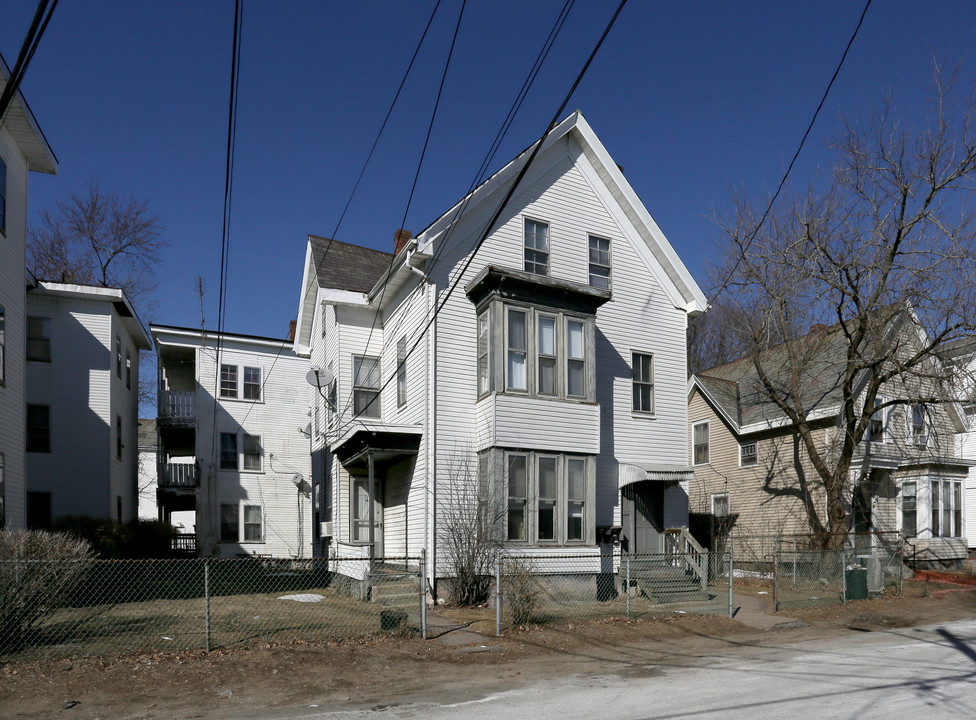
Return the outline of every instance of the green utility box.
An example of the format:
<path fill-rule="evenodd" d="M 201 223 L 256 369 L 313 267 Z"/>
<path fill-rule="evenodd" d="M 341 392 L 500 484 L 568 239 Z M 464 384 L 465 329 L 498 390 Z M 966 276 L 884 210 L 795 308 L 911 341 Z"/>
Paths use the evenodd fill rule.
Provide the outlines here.
<path fill-rule="evenodd" d="M 868 598 L 867 579 L 867 569 L 850 569 L 845 571 L 845 600 L 861 600 Z"/>

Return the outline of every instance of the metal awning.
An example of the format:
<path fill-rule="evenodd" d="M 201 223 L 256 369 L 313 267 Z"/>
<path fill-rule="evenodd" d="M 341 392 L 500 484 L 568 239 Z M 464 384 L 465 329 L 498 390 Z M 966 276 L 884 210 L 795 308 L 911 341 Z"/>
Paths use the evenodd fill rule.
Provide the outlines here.
<path fill-rule="evenodd" d="M 385 463 L 417 454 L 422 433 L 420 426 L 368 425 L 362 424 L 351 429 L 332 446 L 332 450 L 341 464 L 349 471 L 366 469 L 368 459 L 371 455 L 374 462 Z"/>
<path fill-rule="evenodd" d="M 643 481 L 657 481 L 670 482 L 691 481 L 694 477 L 693 469 L 688 466 L 665 464 L 628 463 L 618 463 L 618 487 L 622 488 L 633 483 Z"/>

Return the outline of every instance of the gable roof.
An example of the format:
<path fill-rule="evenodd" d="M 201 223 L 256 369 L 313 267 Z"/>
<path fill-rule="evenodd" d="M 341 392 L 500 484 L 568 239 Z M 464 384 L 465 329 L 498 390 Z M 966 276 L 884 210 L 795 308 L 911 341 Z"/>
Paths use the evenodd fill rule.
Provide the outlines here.
<path fill-rule="evenodd" d="M 58 162 L 39 125 L 20 90 L 18 88 L 11 101 L 3 126 L 10 134 L 27 162 L 28 170 L 56 174 L 58 167 Z M 11 73 L 1 53 L 0 56 L 0 93 L 5 88 Z"/>
<path fill-rule="evenodd" d="M 308 241 L 319 287 L 363 293 L 368 293 L 391 265 L 394 254 L 313 235 L 308 235 Z"/>
<path fill-rule="evenodd" d="M 807 417 L 812 420 L 831 417 L 839 413 L 843 397 L 842 383 L 847 367 L 848 342 L 840 323 L 833 326 L 816 330 L 803 337 L 763 351 L 762 367 L 776 387 L 797 387 L 800 403 L 806 410 Z M 789 424 L 787 416 L 765 392 L 754 362 L 755 354 L 693 375 L 688 386 L 689 397 L 695 386 L 737 432 L 749 432 Z M 898 331 L 912 311 L 908 310 L 897 314 L 886 330 L 886 335 Z M 791 383 L 790 373 L 792 365 L 789 354 L 801 358 L 802 377 Z M 949 401 L 946 406 L 953 421 L 959 425 L 961 414 L 955 403 Z M 856 388 L 866 375 L 856 381 Z"/>

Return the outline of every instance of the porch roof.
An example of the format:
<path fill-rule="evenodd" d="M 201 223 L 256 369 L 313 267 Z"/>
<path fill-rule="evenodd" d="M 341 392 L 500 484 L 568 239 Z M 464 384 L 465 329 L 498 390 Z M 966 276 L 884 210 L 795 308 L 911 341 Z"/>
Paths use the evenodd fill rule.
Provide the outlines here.
<path fill-rule="evenodd" d="M 691 481 L 694 477 L 693 467 L 667 464 L 625 463 L 621 462 L 618 467 L 618 487 L 622 488 L 633 483 L 643 481 L 657 481 L 670 482 Z"/>
<path fill-rule="evenodd" d="M 417 454 L 423 429 L 415 425 L 388 425 L 378 424 L 362 424 L 352 428 L 333 444 L 332 449 L 339 461 L 347 470 L 366 467 L 368 455 L 372 454 L 375 462 L 389 462 L 403 457 Z"/>

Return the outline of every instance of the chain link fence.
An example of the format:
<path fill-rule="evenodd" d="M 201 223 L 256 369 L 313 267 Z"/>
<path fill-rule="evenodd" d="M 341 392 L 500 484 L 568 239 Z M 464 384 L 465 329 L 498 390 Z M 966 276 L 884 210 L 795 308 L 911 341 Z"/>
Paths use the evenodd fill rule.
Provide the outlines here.
<path fill-rule="evenodd" d="M 631 554 L 557 556 L 527 555 L 503 557 L 498 562 L 496 572 L 496 632 L 500 635 L 503 629 L 534 624 L 558 623 L 616 617 L 630 619 L 666 614 L 723 614 L 731 616 L 733 561 L 730 553 L 713 553 L 702 556 L 693 553 Z"/>
<path fill-rule="evenodd" d="M 318 640 L 388 634 L 423 634 L 425 630 L 426 598 L 422 557 L 347 560 L 246 558 L 236 559 L 41 561 L 0 561 L 0 656 L 13 657 L 96 655 L 141 651 L 207 648 L 263 641 Z"/>
<path fill-rule="evenodd" d="M 812 549 L 797 539 L 783 539 L 776 544 L 772 559 L 773 593 L 774 612 L 784 609 L 839 604 L 883 594 L 902 594 L 904 576 L 908 571 L 904 564 L 902 544 L 880 535 L 850 537 L 847 547 L 838 550 Z"/>

